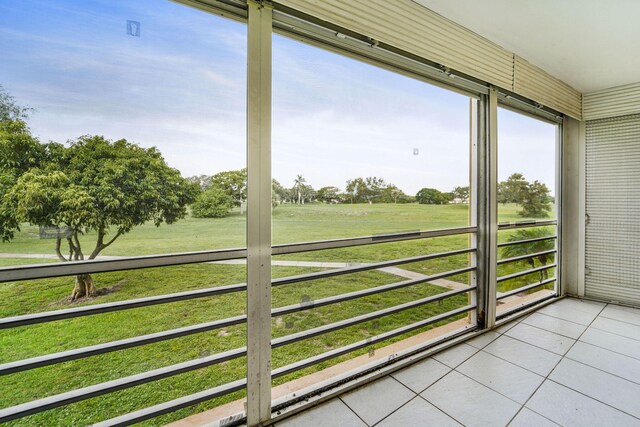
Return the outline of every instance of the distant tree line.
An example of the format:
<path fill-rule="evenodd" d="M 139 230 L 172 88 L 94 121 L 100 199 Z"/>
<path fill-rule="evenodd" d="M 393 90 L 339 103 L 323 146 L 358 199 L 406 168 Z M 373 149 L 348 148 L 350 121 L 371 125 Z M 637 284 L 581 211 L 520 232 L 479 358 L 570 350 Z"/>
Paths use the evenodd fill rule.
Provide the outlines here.
<path fill-rule="evenodd" d="M 293 204 L 318 203 L 337 204 L 352 203 L 389 203 L 398 204 L 418 202 L 428 204 L 467 203 L 469 199 L 469 187 L 456 187 L 453 191 L 444 193 L 434 189 L 423 189 L 415 196 L 408 195 L 395 185 L 375 176 L 369 177 L 357 177 L 346 181 L 344 191 L 335 186 L 326 186 L 316 189 L 309 185 L 303 175 L 298 174 L 294 179 L 291 187 L 286 187 L 276 180 L 272 179 L 272 203 L 273 209 L 282 203 Z M 201 175 L 188 178 L 192 183 L 197 185 L 202 190 L 191 207 L 191 214 L 196 217 L 207 218 L 223 217 L 228 215 L 235 206 L 243 213 L 246 200 L 247 182 L 247 169 L 220 172 L 214 175 Z"/>
<path fill-rule="evenodd" d="M 316 189 L 309 185 L 303 175 L 299 174 L 294 179 L 291 187 L 287 188 L 276 180 L 272 179 L 272 203 L 273 209 L 282 203 L 298 204 L 313 203 L 343 204 L 348 203 L 391 203 L 395 204 L 410 203 L 441 205 L 453 203 L 468 203 L 470 195 L 468 186 L 459 186 L 447 193 L 434 188 L 423 188 L 414 196 L 407 195 L 395 185 L 379 177 L 358 177 L 347 180 L 344 191 L 335 186 L 327 186 Z M 189 178 L 191 182 L 199 185 L 202 191 L 190 208 L 194 217 L 223 217 L 229 215 L 233 207 L 238 207 L 243 214 L 247 188 L 247 169 L 230 171 L 220 172 L 212 176 L 202 175 Z M 500 203 L 515 203 L 521 206 L 520 215 L 524 217 L 546 217 L 551 209 L 552 199 L 546 186 L 538 181 L 530 183 L 525 180 L 522 174 L 515 173 L 506 180 L 498 184 L 498 199 Z"/>

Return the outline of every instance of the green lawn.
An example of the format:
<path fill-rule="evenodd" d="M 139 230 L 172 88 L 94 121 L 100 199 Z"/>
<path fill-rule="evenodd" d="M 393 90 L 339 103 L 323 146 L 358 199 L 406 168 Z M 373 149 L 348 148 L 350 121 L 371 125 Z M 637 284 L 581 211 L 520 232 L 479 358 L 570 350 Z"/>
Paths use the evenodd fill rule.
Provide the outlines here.
<path fill-rule="evenodd" d="M 245 313 L 246 294 L 239 293 L 98 315 L 0 331 L 1 363 L 224 318 Z M 234 326 L 221 331 L 214 331 L 33 370 L 0 378 L 0 407 L 6 407 L 82 387 L 244 346 L 245 326 Z M 467 226 L 467 205 L 428 206 L 424 205 L 311 205 L 285 205 L 275 208 L 273 216 L 274 244 L 338 238 L 414 230 Z M 17 421 L 13 425 L 25 426 L 84 425 L 245 377 L 245 359 L 238 359 L 49 411 Z M 143 226 L 120 238 L 104 255 L 135 255 L 212 249 L 244 246 L 245 220 L 238 212 L 224 219 L 188 218 L 170 226 Z M 111 291 L 83 305 L 245 282 L 244 265 L 196 264 L 93 275 L 98 288 Z M 277 367 L 467 304 L 467 297 L 462 295 L 437 304 L 431 304 L 274 350 L 273 365 Z M 443 292 L 447 289 L 429 284 L 422 284 L 395 291 L 288 315 L 272 320 L 273 336 L 278 337 Z M 279 260 L 351 262 L 370 262 L 400 258 L 467 247 L 469 238 L 463 235 L 275 257 Z M 71 277 L 0 284 L 0 317 L 74 307 L 66 300 L 71 290 Z M 379 271 L 371 271 L 273 288 L 273 306 L 278 307 L 400 281 L 407 279 Z M 52 254 L 52 240 L 39 240 L 37 228 L 26 226 L 13 242 L 0 244 L 0 254 Z M 404 269 L 427 274 L 468 266 L 468 255 L 405 265 Z M 240 397 L 242 392 L 148 421 L 144 425 L 159 425 Z M 274 278 L 315 271 L 319 268 L 277 266 L 273 268 Z M 0 266 L 55 261 L 35 258 L 12 258 L 0 258 Z M 278 383 L 312 372 L 353 356 L 348 355 L 282 379 Z M 500 206 L 501 221 L 518 220 L 515 206 Z M 503 284 L 501 291 L 538 281 L 535 275 Z M 526 264 L 512 264 L 499 272 L 505 274 L 527 268 Z M 468 283 L 467 274 L 450 280 Z M 503 231 L 499 239 L 507 239 L 508 233 Z M 86 248 L 92 236 L 84 236 Z"/>

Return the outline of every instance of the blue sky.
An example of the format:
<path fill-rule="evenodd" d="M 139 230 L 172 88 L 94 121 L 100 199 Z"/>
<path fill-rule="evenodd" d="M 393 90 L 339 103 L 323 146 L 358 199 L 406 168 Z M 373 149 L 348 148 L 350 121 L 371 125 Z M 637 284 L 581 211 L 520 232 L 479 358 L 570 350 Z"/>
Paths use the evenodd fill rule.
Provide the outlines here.
<path fill-rule="evenodd" d="M 37 109 L 29 121 L 33 132 L 42 140 L 63 142 L 85 134 L 101 134 L 113 139 L 124 138 L 144 146 L 157 146 L 170 164 L 187 176 L 245 167 L 245 125 L 246 26 L 165 0 L 24 0 L 19 2 L 0 0 L 0 83 L 21 102 Z M 273 61 L 273 176 L 289 187 L 297 174 L 303 174 L 315 188 L 331 184 L 343 188 L 346 180 L 358 176 L 380 176 L 411 194 L 425 186 L 448 190 L 468 183 L 468 101 L 467 97 L 279 36 L 274 36 Z M 499 116 L 500 180 L 517 171 L 553 186 L 555 127 L 502 109 Z M 141 37 L 126 35 L 127 19 L 141 22 Z"/>

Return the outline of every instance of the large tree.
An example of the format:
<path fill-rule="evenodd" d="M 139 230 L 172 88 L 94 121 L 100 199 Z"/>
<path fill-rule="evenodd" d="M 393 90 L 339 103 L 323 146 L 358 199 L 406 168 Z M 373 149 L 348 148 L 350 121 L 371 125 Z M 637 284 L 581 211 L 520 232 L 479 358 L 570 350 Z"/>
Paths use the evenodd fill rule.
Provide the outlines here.
<path fill-rule="evenodd" d="M 503 204 L 510 203 L 515 203 L 520 204 L 527 187 L 529 184 L 521 173 L 513 173 L 504 181 L 498 183 L 498 202 Z"/>
<path fill-rule="evenodd" d="M 364 203 L 383 202 L 384 192 L 389 186 L 383 178 L 375 177 L 359 177 L 348 180 L 346 184 L 346 193 L 348 198 L 351 202 Z"/>
<path fill-rule="evenodd" d="M 304 204 L 304 200 L 305 200 L 304 196 L 306 192 L 306 179 L 301 175 L 297 175 L 294 180 L 294 184 L 292 190 L 296 197 L 298 204 Z"/>
<path fill-rule="evenodd" d="M 335 203 L 340 200 L 340 188 L 333 186 L 326 186 L 317 190 L 317 194 L 316 195 L 319 200 L 325 203 Z"/>
<path fill-rule="evenodd" d="M 456 186 L 452 192 L 452 193 L 454 200 L 457 199 L 462 203 L 467 203 L 469 200 L 469 186 L 463 186 L 465 187 L 458 186 L 457 187 Z"/>
<path fill-rule="evenodd" d="M 447 204 L 449 201 L 449 197 L 447 194 L 443 193 L 436 189 L 432 188 L 422 188 L 416 195 L 416 201 L 421 204 L 439 204 L 437 205 Z"/>
<path fill-rule="evenodd" d="M 210 179 L 204 181 L 211 187 L 216 187 L 224 191 L 232 198 L 234 205 L 240 207 L 240 213 L 243 214 L 243 207 L 247 197 L 247 168 L 242 168 L 244 169 L 220 172 L 210 177 Z"/>
<path fill-rule="evenodd" d="M 518 213 L 521 217 L 530 218 L 547 218 L 551 209 L 551 201 L 550 192 L 546 185 L 536 180 L 526 186 L 522 193 L 521 198 L 519 203 L 522 209 Z"/>
<path fill-rule="evenodd" d="M 274 208 L 281 203 L 285 202 L 289 200 L 291 196 L 291 192 L 279 183 L 276 179 L 272 179 L 272 207 Z"/>
<path fill-rule="evenodd" d="M 74 261 L 95 258 L 121 236 L 136 227 L 150 221 L 157 226 L 164 222 L 170 224 L 185 216 L 186 206 L 194 200 L 199 190 L 196 185 L 185 180 L 176 169 L 169 167 L 156 148 L 142 148 L 123 139 L 115 141 L 108 140 L 101 136 L 84 136 L 66 145 L 51 143 L 44 145 L 31 136 L 23 120 L 0 120 L 0 164 L 2 171 L 0 190 L 0 235 L 3 241 L 10 241 L 23 223 L 56 229 L 54 234 L 56 254 L 61 261 Z M 90 274 L 77 275 L 71 299 L 95 295 L 96 290 Z M 91 233 L 95 238 L 88 251 L 82 246 L 87 240 L 80 237 Z M 12 153 L 12 146 L 22 153 L 17 160 Z"/>
<path fill-rule="evenodd" d="M 403 191 L 393 184 L 387 184 L 385 188 L 382 191 L 382 197 L 381 201 L 384 203 L 392 203 L 396 204 L 404 198 L 406 198 L 406 194 L 403 193 Z"/>

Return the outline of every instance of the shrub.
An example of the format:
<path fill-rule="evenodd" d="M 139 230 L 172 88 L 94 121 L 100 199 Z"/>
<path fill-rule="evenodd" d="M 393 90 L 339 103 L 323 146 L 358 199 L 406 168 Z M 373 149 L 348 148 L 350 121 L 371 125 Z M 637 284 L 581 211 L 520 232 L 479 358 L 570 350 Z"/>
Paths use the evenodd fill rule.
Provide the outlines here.
<path fill-rule="evenodd" d="M 220 188 L 213 187 L 199 194 L 196 200 L 191 206 L 192 215 L 197 218 L 220 218 L 228 215 L 233 205 L 233 201 L 230 195 Z"/>

